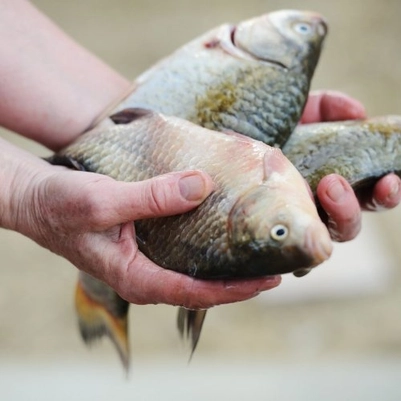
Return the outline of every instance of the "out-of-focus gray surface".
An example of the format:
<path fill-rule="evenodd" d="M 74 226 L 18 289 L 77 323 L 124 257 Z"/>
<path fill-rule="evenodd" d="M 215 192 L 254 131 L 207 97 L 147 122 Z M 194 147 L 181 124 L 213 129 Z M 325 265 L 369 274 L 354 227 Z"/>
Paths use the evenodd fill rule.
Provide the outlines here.
<path fill-rule="evenodd" d="M 328 363 L 319 362 L 314 364 L 278 361 L 274 363 L 246 358 L 229 361 L 232 363 L 214 363 L 209 359 L 202 359 L 189 366 L 164 359 L 154 361 L 150 363 L 145 362 L 127 378 L 106 367 L 67 362 L 62 366 L 58 364 L 52 369 L 42 363 L 18 365 L 13 363 L 9 363 L 6 370 L 0 365 L 0 371 L 2 386 L 2 399 L 13 400 L 35 401 L 39 399 L 46 400 L 68 401 L 72 400 L 121 401 L 129 400 L 198 401 L 210 400 L 229 401 L 253 400 L 258 401 L 272 400 L 295 401 L 303 400 L 314 401 L 353 401 L 357 400 L 370 401 L 399 401 L 401 397 L 401 389 L 398 385 L 401 369 L 399 362 L 392 359 L 363 359 L 356 362 L 347 360 L 333 360 Z M 13 385 L 17 376 L 23 384 L 17 386 Z"/>
<path fill-rule="evenodd" d="M 335 268 L 328 269 L 324 281 L 329 294 L 331 283 L 336 296 L 301 297 L 292 302 L 270 301 L 269 294 L 253 301 L 216 308 L 210 312 L 197 354 L 189 367 L 185 366 L 187 355 L 182 348 L 175 330 L 175 308 L 163 306 L 132 306 L 130 320 L 133 366 L 128 382 L 121 380 L 122 374 L 112 347 L 105 342 L 89 351 L 82 344 L 77 334 L 72 302 L 76 271 L 70 264 L 15 233 L 0 230 L 0 399 L 62 399 L 60 390 L 71 390 L 72 399 L 110 399 L 121 392 L 123 399 L 203 399 L 311 399 L 396 400 L 401 396 L 401 307 L 400 230 L 401 214 L 400 209 L 377 216 L 369 216 L 366 229 L 374 234 L 349 246 L 339 268 L 351 270 L 369 249 L 374 249 L 378 257 L 369 259 L 378 275 L 370 276 L 380 284 L 377 289 L 360 291 L 360 284 L 366 276 L 361 266 L 360 278 L 352 276 L 334 280 Z M 225 22 L 234 22 L 279 8 L 301 8 L 321 12 L 328 19 L 330 31 L 313 86 L 344 91 L 363 101 L 370 115 L 401 114 L 401 2 L 394 0 L 340 0 L 333 2 L 316 0 L 292 1 L 269 0 L 179 1 L 94 0 L 62 2 L 46 0 L 34 0 L 36 4 L 73 37 L 126 76 L 133 78 L 160 58 L 205 31 Z M 45 150 L 4 132 L 5 137 L 39 154 Z M 308 285 L 308 277 L 298 281 L 298 286 Z M 347 290 L 342 297 L 342 283 L 346 284 Z M 95 397 L 103 388 L 106 395 Z M 285 283 L 275 291 L 285 291 Z M 310 284 L 311 291 L 320 284 Z"/>

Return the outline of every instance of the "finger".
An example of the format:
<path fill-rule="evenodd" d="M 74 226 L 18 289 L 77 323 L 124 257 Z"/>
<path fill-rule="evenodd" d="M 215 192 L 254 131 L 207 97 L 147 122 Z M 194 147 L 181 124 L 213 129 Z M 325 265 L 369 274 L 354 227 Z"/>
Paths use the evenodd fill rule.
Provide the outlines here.
<path fill-rule="evenodd" d="M 140 219 L 173 215 L 186 212 L 201 204 L 214 188 L 214 184 L 208 175 L 200 171 L 188 171 L 167 174 L 139 182 L 128 183 L 102 179 L 85 188 L 79 196 L 81 205 L 80 209 L 85 211 L 85 220 L 93 223 L 89 227 L 94 230 L 100 230 L 129 221 Z"/>
<path fill-rule="evenodd" d="M 397 175 L 393 174 L 389 174 L 381 179 L 374 185 L 373 194 L 369 193 L 367 196 L 363 196 L 360 200 L 361 205 L 364 210 L 377 211 L 394 208 L 400 203 L 401 199 L 401 180 Z"/>
<path fill-rule="evenodd" d="M 358 101 L 340 92 L 334 91 L 317 91 L 310 94 L 300 123 L 309 123 L 331 121 L 335 121 L 366 118 L 366 114 L 364 106 Z"/>
<path fill-rule="evenodd" d="M 276 276 L 245 280 L 231 280 L 227 281 L 219 280 L 210 281 L 197 279 L 175 272 L 161 268 L 145 257 L 142 253 L 138 252 L 137 256 L 128 269 L 124 280 L 120 280 L 121 285 L 119 289 L 120 295 L 129 302 L 139 304 L 160 303 L 183 306 L 190 309 L 206 309 L 221 304 L 242 301 L 256 296 L 262 291 L 271 289 L 279 285 L 281 278 Z"/>
<path fill-rule="evenodd" d="M 115 289 L 119 287 L 121 281 L 124 280 L 126 272 L 131 264 L 135 259 L 139 252 L 137 243 L 135 239 L 135 229 L 132 221 L 127 223 L 113 228 L 104 232 L 92 233 L 87 233 L 80 236 L 76 239 L 74 246 L 70 249 L 66 248 L 61 254 L 81 270 L 105 282 Z"/>
<path fill-rule="evenodd" d="M 337 241 L 347 241 L 356 237 L 360 230 L 361 226 L 361 212 L 359 203 L 351 187 L 344 178 L 335 174 L 331 174 L 323 178 L 320 182 L 317 188 L 317 196 L 322 207 L 327 214 L 327 225 L 332 238 Z"/>
<path fill-rule="evenodd" d="M 123 186 L 119 185 L 115 194 L 119 200 L 115 210 L 119 211 L 115 217 L 118 221 L 124 221 L 155 217 L 168 216 L 183 213 L 188 211 L 202 203 L 211 192 L 214 186 L 210 177 L 206 174 L 199 171 L 189 171 L 187 172 L 171 173 L 141 182 L 127 184 Z"/>
<path fill-rule="evenodd" d="M 244 280 L 215 280 L 211 281 L 195 279 L 180 273 L 161 268 L 151 261 L 140 252 L 135 241 L 134 224 L 128 223 L 120 227 L 120 236 L 113 241 L 107 236 L 100 233 L 83 236 L 68 259 L 78 267 L 95 277 L 107 283 L 124 299 L 131 303 L 142 304 L 156 304 L 160 303 L 183 306 L 190 309 L 205 309 L 216 305 L 241 301 L 257 296 L 260 292 L 271 289 L 279 285 L 281 281 L 280 276 L 275 276 Z"/>

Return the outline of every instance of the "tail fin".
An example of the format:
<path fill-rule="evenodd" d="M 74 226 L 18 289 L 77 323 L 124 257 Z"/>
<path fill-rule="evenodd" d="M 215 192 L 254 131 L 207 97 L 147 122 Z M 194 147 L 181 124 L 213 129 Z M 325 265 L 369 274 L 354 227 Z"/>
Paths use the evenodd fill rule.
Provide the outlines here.
<path fill-rule="evenodd" d="M 188 339 L 189 338 L 191 342 L 191 352 L 190 359 L 191 359 L 198 343 L 200 336 L 202 328 L 207 311 L 205 310 L 189 310 L 184 308 L 180 308 L 178 314 L 177 319 L 177 323 L 178 329 L 182 338 Z"/>
<path fill-rule="evenodd" d="M 81 272 L 79 278 L 76 289 L 75 298 L 75 304 L 78 317 L 79 327 L 81 335 L 86 344 L 89 344 L 105 335 L 109 337 L 114 344 L 120 356 L 124 368 L 128 371 L 129 367 L 128 321 L 127 320 L 129 303 L 124 300 L 113 290 L 106 284 L 86 274 Z"/>

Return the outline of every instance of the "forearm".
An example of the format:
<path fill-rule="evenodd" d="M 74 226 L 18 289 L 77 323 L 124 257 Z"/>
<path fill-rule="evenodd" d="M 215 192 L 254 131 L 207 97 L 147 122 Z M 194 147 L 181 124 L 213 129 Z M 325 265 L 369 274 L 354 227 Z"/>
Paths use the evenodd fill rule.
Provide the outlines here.
<path fill-rule="evenodd" d="M 1 189 L 0 194 L 0 227 L 15 230 L 29 236 L 28 227 L 30 219 L 27 215 L 30 209 L 24 202 L 31 203 L 34 199 L 28 193 L 30 187 L 43 177 L 52 173 L 52 166 L 43 160 L 15 146 L 0 138 L 0 185 Z"/>
<path fill-rule="evenodd" d="M 79 45 L 66 35 L 26 0 L 1 0 L 0 5 L 0 36 L 3 38 L 0 43 L 0 124 L 40 143 L 54 150 L 61 148 L 70 142 L 90 125 L 93 120 L 115 99 L 129 88 L 129 82 Z"/>

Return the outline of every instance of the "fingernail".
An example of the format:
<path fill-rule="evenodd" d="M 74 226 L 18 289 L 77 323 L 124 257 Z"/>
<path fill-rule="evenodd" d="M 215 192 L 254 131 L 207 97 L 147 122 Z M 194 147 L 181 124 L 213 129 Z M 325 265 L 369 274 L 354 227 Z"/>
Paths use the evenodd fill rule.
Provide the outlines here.
<path fill-rule="evenodd" d="M 205 182 L 202 176 L 198 174 L 191 174 L 193 175 L 188 175 L 184 177 L 179 180 L 179 187 L 181 195 L 186 199 L 190 201 L 199 201 L 204 199 L 205 195 Z"/>
<path fill-rule="evenodd" d="M 397 196 L 400 190 L 400 184 L 398 180 L 397 182 L 393 183 L 391 187 L 391 190 L 387 198 L 388 199 L 392 200 L 395 196 Z"/>
<path fill-rule="evenodd" d="M 264 277 L 256 279 L 252 279 L 249 281 L 257 282 L 257 287 L 253 290 L 255 295 L 263 291 L 271 289 L 277 286 L 281 283 L 281 276 L 267 276 L 269 277 Z M 225 283 L 225 289 L 230 290 L 242 289 L 247 282 L 247 280 L 227 280 Z"/>
<path fill-rule="evenodd" d="M 335 180 L 328 186 L 327 190 L 327 194 L 332 201 L 335 202 L 339 202 L 344 195 L 345 193 L 345 189 L 341 182 Z"/>
<path fill-rule="evenodd" d="M 281 282 L 281 276 L 277 275 L 278 276 L 271 276 L 266 278 L 260 289 L 260 291 L 264 291 L 277 287 Z"/>

